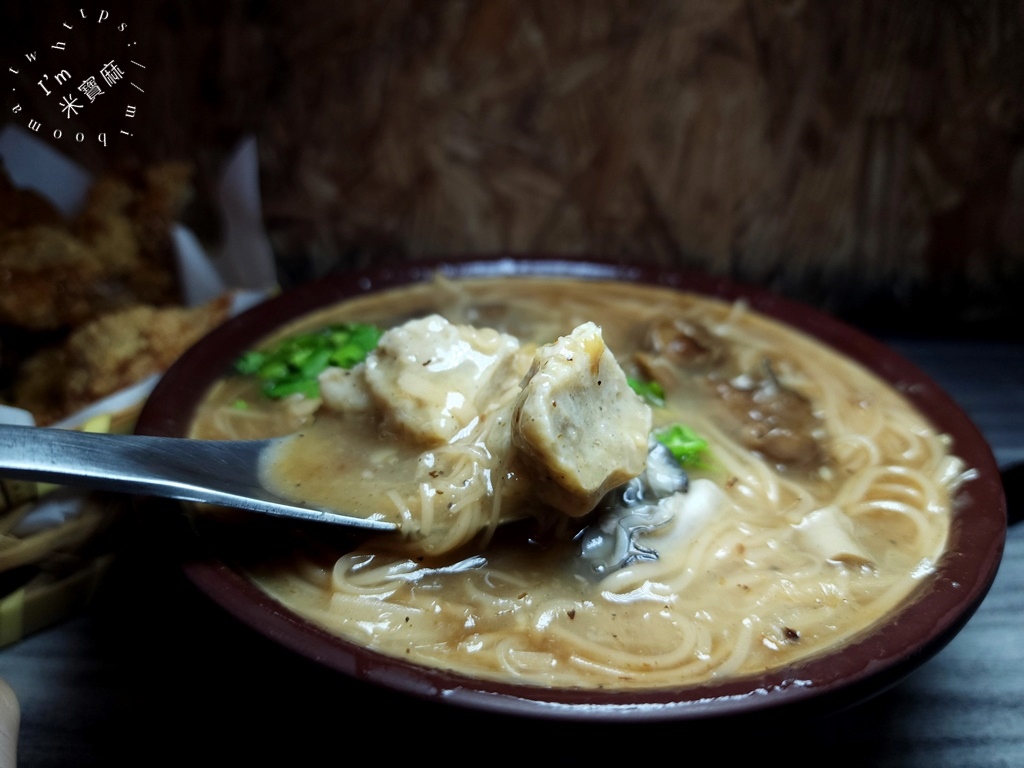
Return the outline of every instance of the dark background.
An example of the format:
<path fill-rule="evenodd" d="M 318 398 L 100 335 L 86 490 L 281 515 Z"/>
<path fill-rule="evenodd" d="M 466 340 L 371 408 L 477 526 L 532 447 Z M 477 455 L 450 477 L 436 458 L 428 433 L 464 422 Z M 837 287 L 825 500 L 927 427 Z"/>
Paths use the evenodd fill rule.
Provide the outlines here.
<path fill-rule="evenodd" d="M 265 215 L 284 285 L 378 261 L 471 253 L 589 254 L 623 260 L 678 264 L 763 285 L 830 310 L 870 330 L 934 335 L 1021 337 L 1024 287 L 1024 11 L 1020 2 L 967 0 L 837 3 L 694 0 L 672 3 L 609 0 L 344 3 L 297 1 L 38 3 L 20 0 L 5 4 L 0 25 L 0 63 L 14 62 L 74 25 L 61 66 L 87 72 L 129 35 L 146 69 L 132 138 L 105 149 L 94 142 L 50 141 L 95 170 L 179 158 L 195 165 L 196 197 L 186 219 L 213 248 L 221 233 L 209 204 L 222 161 L 243 135 L 257 135 Z M 98 106 L 89 116 L 98 126 L 112 123 Z M 43 97 L 33 81 L 20 91 Z"/>

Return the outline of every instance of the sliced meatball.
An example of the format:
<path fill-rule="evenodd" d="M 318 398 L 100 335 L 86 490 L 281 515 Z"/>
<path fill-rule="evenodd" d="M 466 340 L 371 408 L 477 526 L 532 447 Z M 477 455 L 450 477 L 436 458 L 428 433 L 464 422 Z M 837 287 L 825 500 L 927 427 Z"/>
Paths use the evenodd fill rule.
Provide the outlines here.
<path fill-rule="evenodd" d="M 512 410 L 512 440 L 519 462 L 537 482 L 539 500 L 573 517 L 581 516 L 592 510 L 609 490 L 642 473 L 646 464 L 652 410 L 630 389 L 625 374 L 605 344 L 599 327 L 589 321 L 551 344 L 538 349 L 523 389 Z"/>

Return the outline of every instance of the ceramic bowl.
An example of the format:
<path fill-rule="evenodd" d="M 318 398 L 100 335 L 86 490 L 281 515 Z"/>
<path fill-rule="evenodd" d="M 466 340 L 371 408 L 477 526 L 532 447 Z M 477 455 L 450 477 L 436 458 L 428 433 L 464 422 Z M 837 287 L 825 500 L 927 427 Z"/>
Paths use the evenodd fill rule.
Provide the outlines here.
<path fill-rule="evenodd" d="M 957 404 L 918 368 L 886 346 L 826 314 L 763 290 L 718 278 L 655 267 L 619 265 L 587 260 L 495 258 L 414 263 L 357 273 L 339 274 L 285 291 L 227 322 L 193 347 L 163 377 L 139 417 L 137 431 L 148 435 L 185 436 L 198 403 L 234 358 L 286 323 L 350 297 L 428 279 L 439 269 L 451 277 L 554 276 L 611 279 L 659 285 L 730 300 L 743 299 L 757 311 L 802 330 L 867 367 L 905 394 L 938 428 L 952 436 L 957 452 L 977 474 L 959 493 L 948 548 L 937 569 L 912 599 L 862 638 L 797 666 L 746 679 L 690 687 L 614 692 L 548 689 L 486 681 L 416 665 L 360 647 L 329 633 L 292 613 L 254 586 L 212 545 L 197 539 L 183 544 L 183 568 L 188 578 L 214 602 L 256 632 L 328 668 L 407 695 L 495 713 L 590 721 L 630 721 L 692 720 L 784 711 L 823 712 L 853 704 L 892 686 L 939 651 L 965 624 L 982 601 L 996 574 L 1006 533 L 1006 506 L 997 466 L 985 440 Z"/>

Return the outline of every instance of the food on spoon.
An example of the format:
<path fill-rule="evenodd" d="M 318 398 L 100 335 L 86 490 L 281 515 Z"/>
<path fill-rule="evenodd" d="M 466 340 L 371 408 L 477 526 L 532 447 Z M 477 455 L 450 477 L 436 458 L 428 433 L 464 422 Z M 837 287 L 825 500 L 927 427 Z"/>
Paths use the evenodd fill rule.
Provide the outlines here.
<path fill-rule="evenodd" d="M 594 323 L 629 383 L 658 382 L 661 398 L 649 403 L 651 426 L 644 470 L 606 495 L 592 512 L 577 518 L 551 511 L 538 489 L 545 476 L 516 469 L 510 420 L 530 364 L 499 398 L 474 398 L 476 414 L 447 442 L 431 446 L 373 415 L 380 404 L 358 394 L 365 371 L 359 365 L 339 376 L 337 403 L 328 408 L 302 397 L 258 401 L 258 382 L 231 376 L 213 388 L 195 416 L 194 436 L 224 438 L 296 433 L 279 475 L 296 492 L 370 510 L 387 503 L 419 527 L 418 538 L 378 537 L 347 551 L 300 532 L 280 558 L 244 557 L 236 564 L 263 590 L 306 619 L 354 643 L 410 662 L 499 681 L 549 687 L 619 690 L 697 685 L 793 666 L 849 641 L 882 620 L 937 571 L 949 530 L 952 494 L 970 475 L 942 436 L 900 393 L 854 362 L 812 339 L 743 306 L 656 287 L 568 279 L 506 278 L 495 280 L 442 281 L 366 296 L 314 314 L 283 330 L 278 338 L 334 322 L 369 322 L 386 329 L 438 313 L 450 323 L 512 335 L 530 356 L 573 328 L 596 345 L 586 323 Z M 490 536 L 476 533 L 501 518 L 503 504 L 536 511 L 548 529 L 505 527 Z M 792 435 L 810 451 L 772 450 L 773 429 L 784 446 Z M 584 414 L 578 427 L 603 438 L 601 427 Z M 421 548 L 439 529 L 445 529 L 436 548 Z M 335 387 L 324 373 L 321 386 L 326 400 Z M 448 531 L 448 516 L 469 528 Z"/>
<path fill-rule="evenodd" d="M 316 491 L 306 471 L 299 483 L 293 479 L 308 451 L 300 446 L 305 440 L 348 441 L 369 432 L 387 436 L 389 444 L 345 458 L 344 467 L 358 474 L 367 500 L 347 503 L 344 509 L 396 509 L 407 538 L 419 549 L 435 554 L 461 546 L 481 528 L 494 528 L 500 516 L 542 515 L 548 509 L 579 517 L 594 509 L 607 492 L 641 473 L 645 467 L 651 426 L 650 408 L 630 390 L 625 376 L 594 323 L 584 323 L 565 336 L 532 352 L 512 336 L 495 330 L 451 323 L 436 313 L 389 328 L 365 359 L 348 370 L 329 365 L 319 376 L 318 390 L 296 389 L 295 400 L 320 393 L 325 409 L 341 417 L 341 424 L 325 419 L 315 422 L 279 451 L 280 457 L 265 468 L 269 486 L 287 497 L 302 492 L 302 501 L 331 506 L 330 494 Z M 322 332 L 306 332 L 274 344 L 268 351 L 251 350 L 236 365 L 236 370 L 257 374 L 275 363 L 276 351 Z M 465 495 L 458 484 L 476 483 L 479 504 L 439 506 L 433 502 Z M 472 475 L 453 483 L 468 462 Z"/>
<path fill-rule="evenodd" d="M 599 328 L 591 321 L 578 326 L 570 334 L 538 350 L 512 414 L 512 440 L 526 470 L 539 487 L 538 498 L 575 518 L 591 511 L 607 492 L 642 473 L 646 463 L 651 422 L 651 410 L 630 388 L 625 374 L 605 344 Z"/>

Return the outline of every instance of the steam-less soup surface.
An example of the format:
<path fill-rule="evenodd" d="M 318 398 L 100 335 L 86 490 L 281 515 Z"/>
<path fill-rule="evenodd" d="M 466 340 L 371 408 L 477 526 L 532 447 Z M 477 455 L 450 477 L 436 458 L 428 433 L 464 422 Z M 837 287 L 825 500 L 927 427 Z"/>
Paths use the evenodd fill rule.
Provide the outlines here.
<path fill-rule="evenodd" d="M 265 470 L 282 493 L 298 499 L 401 521 L 404 533 L 380 536 L 349 549 L 304 534 L 283 554 L 245 561 L 247 576 L 292 611 L 356 644 L 420 664 L 484 678 L 541 686 L 622 689 L 696 685 L 791 666 L 856 637 L 902 602 L 933 572 L 946 544 L 954 489 L 968 476 L 942 436 L 899 394 L 867 370 L 807 337 L 738 305 L 673 290 L 609 282 L 508 278 L 498 280 L 436 281 L 355 299 L 299 320 L 274 338 L 340 322 L 372 323 L 394 331 L 366 363 L 321 377 L 322 395 L 267 400 L 250 377 L 232 376 L 217 384 L 196 415 L 193 436 L 217 439 L 294 435 Z M 545 353 L 561 365 L 570 333 L 590 355 L 593 377 L 582 390 L 542 389 Z M 637 467 L 637 425 L 663 437 L 672 425 L 706 442 L 706 450 L 682 470 L 645 440 Z M 538 407 L 555 430 L 540 447 L 522 446 L 528 381 L 553 402 Z M 447 369 L 436 352 L 418 359 L 423 334 L 457 333 L 469 352 Z M 472 357 L 473 386 L 443 377 Z M 606 394 L 620 373 L 648 397 L 645 405 L 631 389 Z M 438 399 L 425 388 L 440 388 L 443 416 L 417 409 Z M 590 481 L 586 472 L 618 463 L 622 472 Z M 619 368 L 600 368 L 597 362 L 604 346 Z M 561 475 L 563 458 L 580 477 L 570 483 Z M 581 456 L 560 454 L 565 445 L 580 446 Z M 662 465 L 673 480 L 658 490 Z M 387 369 L 388 355 L 409 367 Z M 527 521 L 499 527 L 501 519 L 522 517 Z M 574 416 L 561 417 L 571 394 Z M 598 402 L 589 412 L 579 393 Z"/>

